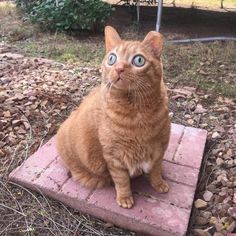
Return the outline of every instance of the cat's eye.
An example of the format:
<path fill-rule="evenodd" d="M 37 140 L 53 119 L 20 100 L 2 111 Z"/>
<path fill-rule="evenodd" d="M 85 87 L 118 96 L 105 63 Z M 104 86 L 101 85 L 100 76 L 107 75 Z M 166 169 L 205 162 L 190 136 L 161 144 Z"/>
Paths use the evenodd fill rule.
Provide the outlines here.
<path fill-rule="evenodd" d="M 132 64 L 138 67 L 140 67 L 144 66 L 145 62 L 146 62 L 145 58 L 141 55 L 138 55 L 134 56 L 134 57 L 132 61 Z"/>
<path fill-rule="evenodd" d="M 115 64 L 116 60 L 117 60 L 117 56 L 113 53 L 111 53 L 108 58 L 108 65 L 110 65 L 110 66 L 114 64 Z"/>

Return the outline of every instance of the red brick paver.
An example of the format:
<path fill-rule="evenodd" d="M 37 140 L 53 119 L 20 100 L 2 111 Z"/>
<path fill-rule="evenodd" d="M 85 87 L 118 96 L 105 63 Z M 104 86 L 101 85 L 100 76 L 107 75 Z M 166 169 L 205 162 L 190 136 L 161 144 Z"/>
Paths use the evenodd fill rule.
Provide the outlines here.
<path fill-rule="evenodd" d="M 111 187 L 98 190 L 90 190 L 83 187 L 78 183 L 73 181 L 68 174 L 68 170 L 61 163 L 55 147 L 55 137 L 42 147 L 33 155 L 11 173 L 9 177 L 12 180 L 34 190 L 39 191 L 72 207 L 81 211 L 102 219 L 113 223 L 124 228 L 147 233 L 151 235 L 160 236 L 182 236 L 186 234 L 188 224 L 202 158 L 207 134 L 205 130 L 187 127 L 180 125 L 172 124 L 170 143 L 163 162 L 163 173 L 164 177 L 169 182 L 170 190 L 167 194 L 159 194 L 152 188 L 144 177 L 140 177 L 132 180 L 132 190 L 134 194 L 135 204 L 132 209 L 125 209 L 121 208 L 116 204 L 114 187 Z"/>

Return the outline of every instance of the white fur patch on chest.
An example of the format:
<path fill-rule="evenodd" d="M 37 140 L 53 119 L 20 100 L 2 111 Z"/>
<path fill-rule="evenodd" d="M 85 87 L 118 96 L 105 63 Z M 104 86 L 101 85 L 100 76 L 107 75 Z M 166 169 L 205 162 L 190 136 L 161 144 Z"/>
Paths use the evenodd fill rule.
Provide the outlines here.
<path fill-rule="evenodd" d="M 146 162 L 141 163 L 141 166 L 140 166 L 144 173 L 146 173 L 146 174 L 150 172 L 152 165 L 150 161 Z"/>
<path fill-rule="evenodd" d="M 132 168 L 129 168 L 129 173 L 131 177 L 135 177 L 140 175 L 144 173 L 147 174 L 149 173 L 152 167 L 152 165 L 151 161 L 145 161 L 147 162 L 142 162 L 138 164 L 140 165 L 132 166 Z"/>

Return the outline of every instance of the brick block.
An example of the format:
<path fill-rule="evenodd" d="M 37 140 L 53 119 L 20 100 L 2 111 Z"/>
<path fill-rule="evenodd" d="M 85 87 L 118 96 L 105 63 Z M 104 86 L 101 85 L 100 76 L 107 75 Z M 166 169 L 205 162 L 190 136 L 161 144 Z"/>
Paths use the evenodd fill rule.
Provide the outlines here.
<path fill-rule="evenodd" d="M 58 155 L 56 148 L 55 141 L 55 137 L 51 139 L 29 158 L 25 161 L 23 162 L 21 166 L 18 167 L 10 173 L 9 177 L 13 180 L 15 180 L 13 179 L 25 181 L 23 180 L 32 181 L 37 178 L 37 176 L 41 174 L 44 170 L 46 170 L 49 165 L 53 162 Z"/>
<path fill-rule="evenodd" d="M 91 206 L 89 213 L 106 221 L 113 222 L 117 225 L 123 227 L 145 233 L 145 232 L 154 235 L 168 236 L 181 235 L 187 230 L 188 221 L 190 213 L 190 210 L 182 209 L 171 205 L 161 201 L 152 201 L 152 199 L 146 198 L 144 196 L 140 196 L 134 195 L 135 203 L 134 207 L 130 209 L 124 209 L 118 206 L 115 200 L 115 192 L 113 188 L 107 188 L 105 189 L 97 190 L 92 194 L 88 200 L 88 202 Z"/>
<path fill-rule="evenodd" d="M 192 200 L 194 196 L 195 190 L 195 189 L 196 188 L 185 185 L 169 181 L 167 181 L 170 187 L 170 188 L 169 192 L 164 194 L 162 193 L 157 193 L 150 185 L 147 179 L 140 177 L 142 178 L 138 178 L 133 181 L 133 188 L 135 192 L 142 196 L 148 197 L 151 201 L 155 202 L 162 201 L 175 206 L 187 209 L 191 209 L 192 204 Z"/>
<path fill-rule="evenodd" d="M 77 209 L 83 212 L 88 213 L 89 210 L 91 206 L 86 202 L 87 198 L 90 196 L 93 191 L 93 190 L 82 187 L 79 183 L 72 180 L 72 178 L 71 178 L 67 180 L 62 187 L 58 192 L 51 193 L 50 196 L 60 201 L 65 203 L 71 207 L 75 209 Z"/>
<path fill-rule="evenodd" d="M 45 171 L 44 171 L 39 175 L 37 177 L 33 182 L 39 189 L 48 189 L 51 191 L 53 191 L 58 192 L 66 181 L 69 179 L 68 171 L 61 163 L 58 159 L 55 159 L 54 161 L 50 163 L 50 164 Z"/>
<path fill-rule="evenodd" d="M 201 164 L 206 139 L 207 131 L 190 127 L 185 127 L 183 135 L 180 144 L 174 157 L 174 162 L 185 166 L 189 166 L 194 168 L 199 169 Z"/>
<path fill-rule="evenodd" d="M 157 236 L 184 236 L 186 233 L 195 191 L 206 138 L 206 131 L 172 124 L 171 129 L 171 136 L 169 145 L 163 161 L 163 175 L 169 183 L 170 187 L 170 191 L 166 194 L 159 194 L 150 186 L 147 180 L 142 177 L 132 180 L 132 190 L 134 194 L 135 204 L 132 209 L 124 209 L 119 207 L 115 200 L 115 192 L 114 187 L 111 187 L 98 190 L 92 190 L 84 188 L 78 183 L 73 181 L 68 175 L 68 171 L 61 163 L 56 150 L 55 142 L 55 138 L 53 138 L 30 157 L 19 167 L 14 170 L 9 176 L 11 180 L 29 188 L 41 192 L 74 208 L 99 218 L 113 223 L 118 226 L 145 233 Z"/>
<path fill-rule="evenodd" d="M 197 169 L 186 166 L 178 165 L 177 164 L 166 161 L 163 161 L 162 165 L 163 173 L 164 178 L 165 178 L 178 183 L 184 184 L 195 187 L 197 183 L 198 175 L 199 171 Z"/>
<path fill-rule="evenodd" d="M 184 128 L 184 126 L 175 124 L 171 124 L 171 132 L 169 144 L 167 149 L 165 153 L 164 159 L 167 160 L 172 161 L 174 157 L 176 151 L 178 147 L 180 141 L 183 134 Z"/>

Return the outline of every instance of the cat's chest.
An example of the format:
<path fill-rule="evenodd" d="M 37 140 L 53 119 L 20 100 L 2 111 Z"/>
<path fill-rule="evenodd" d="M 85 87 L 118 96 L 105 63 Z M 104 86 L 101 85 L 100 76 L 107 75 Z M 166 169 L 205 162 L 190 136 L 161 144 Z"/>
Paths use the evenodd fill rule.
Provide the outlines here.
<path fill-rule="evenodd" d="M 146 160 L 148 161 L 143 161 L 135 165 L 131 166 L 128 167 L 128 169 L 130 177 L 136 177 L 143 174 L 148 174 L 150 172 L 153 165 L 152 161 L 150 160 Z"/>
<path fill-rule="evenodd" d="M 127 149 L 125 155 L 126 153 L 126 157 L 124 160 L 126 167 L 129 173 L 130 177 L 134 177 L 138 176 L 142 174 L 148 174 L 150 171 L 153 165 L 154 160 L 153 159 L 153 154 L 150 147 L 143 145 L 136 145 L 136 148 L 134 149 Z"/>

